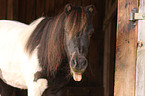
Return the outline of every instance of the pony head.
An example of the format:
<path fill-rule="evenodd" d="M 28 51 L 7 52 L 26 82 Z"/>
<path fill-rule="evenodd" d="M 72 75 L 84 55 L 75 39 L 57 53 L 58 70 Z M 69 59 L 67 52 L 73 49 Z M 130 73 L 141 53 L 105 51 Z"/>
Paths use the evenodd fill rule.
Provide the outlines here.
<path fill-rule="evenodd" d="M 86 69 L 88 65 L 88 61 L 86 57 L 88 52 L 89 45 L 90 39 L 91 36 L 94 31 L 94 30 L 91 20 L 92 22 L 92 16 L 94 12 L 94 6 L 92 5 L 85 7 L 86 8 L 80 7 L 75 7 L 69 4 L 67 4 L 64 10 L 67 16 L 66 16 L 64 24 L 65 36 L 64 34 L 65 38 L 64 42 L 66 42 L 65 45 L 67 55 L 69 59 L 69 64 L 72 75 L 74 80 L 76 81 L 80 81 L 82 79 L 82 75 L 83 73 Z"/>
<path fill-rule="evenodd" d="M 83 73 L 86 69 L 88 65 L 87 54 L 89 46 L 90 38 L 94 30 L 92 23 L 92 16 L 94 12 L 94 6 L 92 5 L 85 7 L 78 7 L 67 4 L 64 9 L 64 11 L 60 14 L 54 17 L 49 18 L 47 17 L 40 22 L 30 36 L 26 45 L 26 49 L 30 55 L 31 54 L 33 53 L 34 49 L 38 48 L 38 57 L 40 65 L 47 72 L 44 72 L 48 75 L 47 78 L 50 74 L 53 75 L 60 73 L 59 70 L 63 70 L 67 63 L 67 68 L 70 67 L 70 70 L 75 81 L 79 81 L 82 79 L 82 75 Z M 69 67 L 68 65 L 69 62 Z"/>

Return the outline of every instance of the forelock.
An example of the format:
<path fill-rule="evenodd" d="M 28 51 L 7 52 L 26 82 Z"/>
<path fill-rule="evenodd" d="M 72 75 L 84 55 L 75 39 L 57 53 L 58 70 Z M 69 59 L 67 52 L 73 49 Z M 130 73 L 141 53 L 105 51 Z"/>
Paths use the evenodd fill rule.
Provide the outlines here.
<path fill-rule="evenodd" d="M 66 19 L 65 26 L 65 31 L 69 34 L 69 38 L 73 37 L 75 35 L 82 30 L 84 30 L 82 29 L 86 26 L 87 22 L 87 18 L 85 10 L 81 7 L 75 7 L 71 12 Z"/>

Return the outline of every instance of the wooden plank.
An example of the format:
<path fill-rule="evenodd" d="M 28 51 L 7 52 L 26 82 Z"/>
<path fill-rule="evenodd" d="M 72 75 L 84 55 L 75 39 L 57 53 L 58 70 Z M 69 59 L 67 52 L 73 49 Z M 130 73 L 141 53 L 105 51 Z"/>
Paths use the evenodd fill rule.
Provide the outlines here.
<path fill-rule="evenodd" d="M 140 41 L 140 46 L 138 46 L 137 54 L 137 58 L 136 71 L 136 87 L 135 96 L 144 96 L 145 94 L 145 45 L 144 47 L 145 41 L 145 30 L 144 32 L 145 26 L 145 21 L 143 20 L 139 20 L 138 23 L 138 41 Z M 145 13 L 145 0 L 140 0 L 139 9 L 139 13 Z M 144 46 L 141 46 L 141 42 L 143 45 Z"/>
<path fill-rule="evenodd" d="M 13 0 L 7 0 L 7 19 L 13 19 L 13 10 L 14 12 L 13 7 Z"/>
<path fill-rule="evenodd" d="M 7 0 L 7 19 L 9 19 L 13 20 L 13 19 L 17 20 L 18 18 L 18 0 L 13 1 L 15 0 Z"/>
<path fill-rule="evenodd" d="M 51 0 L 51 2 L 48 0 L 46 0 L 46 6 L 45 4 L 46 8 L 45 12 L 46 10 L 46 15 L 49 17 L 54 16 L 55 10 L 55 0 Z"/>
<path fill-rule="evenodd" d="M 91 0 L 82 0 L 82 6 L 87 6 L 91 4 Z"/>
<path fill-rule="evenodd" d="M 103 28 L 105 31 L 106 27 L 108 27 L 108 22 L 109 24 L 112 20 L 113 18 L 114 20 L 114 15 L 116 15 L 117 5 L 117 0 L 112 4 L 112 7 L 110 9 L 106 10 L 107 12 L 105 15 L 104 24 Z M 109 11 L 108 12 L 108 10 L 109 10 Z"/>
<path fill-rule="evenodd" d="M 45 5 L 44 7 L 45 3 L 45 0 L 36 0 L 36 18 L 40 18 L 39 17 L 45 16 Z"/>
<path fill-rule="evenodd" d="M 104 37 L 97 34 L 98 31 L 94 33 L 92 37 L 91 37 L 89 50 L 88 55 L 88 61 L 89 65 L 87 69 L 83 75 L 84 85 L 95 86 L 103 86 L 103 60 L 102 57 L 103 59 L 104 44 L 103 46 L 104 41 L 102 37 Z M 100 31 L 99 33 L 101 33 Z"/>
<path fill-rule="evenodd" d="M 132 24 L 134 23 L 130 21 L 129 22 L 129 17 L 130 13 L 133 8 L 138 8 L 138 0 L 118 0 L 118 12 L 117 29 L 116 46 L 116 58 L 115 63 L 116 61 L 115 70 L 115 83 L 114 92 L 114 96 L 135 96 L 135 72 L 136 60 L 137 36 L 137 26 Z"/>
<path fill-rule="evenodd" d="M 35 7 L 36 3 L 36 0 L 27 0 L 26 3 L 27 4 L 26 9 L 26 23 L 29 23 L 33 21 L 36 17 L 36 5 Z"/>
<path fill-rule="evenodd" d="M 104 20 L 104 24 L 103 29 L 105 33 L 104 42 L 104 73 L 103 71 L 104 75 L 102 76 L 104 76 L 103 80 L 104 84 L 104 95 L 107 96 L 113 96 L 114 92 L 113 94 L 114 90 L 114 68 L 115 64 L 114 60 L 115 56 L 114 57 L 116 47 L 115 46 L 116 41 L 115 43 L 116 34 L 115 36 L 116 30 L 116 23 L 114 23 L 118 21 L 116 21 L 117 15 L 116 17 L 117 6 L 117 2 L 118 1 L 114 2 L 113 7 L 112 5 L 110 9 L 107 9 L 105 10 L 106 12 Z M 106 6 L 109 6 L 107 5 L 111 3 L 106 3 Z"/>
<path fill-rule="evenodd" d="M 19 10 L 19 1 L 21 0 L 14 0 L 13 3 L 13 11 L 14 9 L 13 14 L 13 18 L 14 20 L 18 20 L 18 16 L 19 12 L 18 14 Z"/>
<path fill-rule="evenodd" d="M 0 0 L 0 19 L 6 19 L 7 6 L 7 4 L 6 0 Z"/>
<path fill-rule="evenodd" d="M 105 40 L 104 47 L 104 71 L 103 69 L 104 73 L 103 71 L 104 76 L 103 74 L 104 89 L 104 96 L 109 96 L 109 85 L 110 81 L 109 83 L 110 73 L 110 66 L 111 68 L 110 64 L 110 60 L 111 60 L 110 56 L 111 52 L 110 50 L 111 46 L 110 48 L 111 44 L 111 24 L 112 26 L 111 22 L 107 25 L 109 26 L 105 29 L 107 30 L 103 30 L 105 31 L 105 38 L 104 42 Z"/>
<path fill-rule="evenodd" d="M 26 0 L 19 0 L 19 7 L 18 5 L 19 8 L 18 13 L 19 11 L 18 19 L 19 21 L 27 23 L 26 22 L 26 14 L 27 16 L 26 11 L 26 7 L 27 3 L 26 5 Z"/>
<path fill-rule="evenodd" d="M 55 14 L 58 14 L 63 11 L 64 7 L 64 4 L 63 6 L 64 2 L 63 0 L 55 0 Z"/>
<path fill-rule="evenodd" d="M 91 4 L 95 5 L 95 10 L 96 8 L 95 12 L 93 20 L 94 18 L 93 23 L 93 25 L 96 25 L 94 27 L 98 30 L 102 30 L 102 26 L 104 17 L 105 7 L 101 7 L 104 6 L 105 4 L 105 0 L 100 2 L 99 0 L 91 0 Z M 101 11 L 100 9 L 101 8 Z M 100 25 L 101 25 L 101 26 L 100 27 Z"/>

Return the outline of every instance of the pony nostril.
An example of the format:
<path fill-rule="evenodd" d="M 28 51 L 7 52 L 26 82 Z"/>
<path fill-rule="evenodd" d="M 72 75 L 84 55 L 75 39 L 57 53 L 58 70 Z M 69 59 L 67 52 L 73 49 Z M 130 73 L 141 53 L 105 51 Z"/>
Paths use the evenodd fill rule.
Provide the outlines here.
<path fill-rule="evenodd" d="M 85 59 L 82 63 L 83 66 L 87 66 L 87 61 Z"/>
<path fill-rule="evenodd" d="M 76 68 L 77 64 L 77 62 L 74 58 L 71 62 L 71 64 L 72 68 Z"/>
<path fill-rule="evenodd" d="M 82 70 L 86 69 L 87 65 L 88 65 L 87 60 L 83 58 L 78 58 L 80 59 L 72 59 L 71 63 L 71 67 L 76 70 Z"/>
<path fill-rule="evenodd" d="M 79 63 L 81 64 L 83 68 L 87 67 L 88 63 L 87 64 L 87 60 L 83 60 Z"/>

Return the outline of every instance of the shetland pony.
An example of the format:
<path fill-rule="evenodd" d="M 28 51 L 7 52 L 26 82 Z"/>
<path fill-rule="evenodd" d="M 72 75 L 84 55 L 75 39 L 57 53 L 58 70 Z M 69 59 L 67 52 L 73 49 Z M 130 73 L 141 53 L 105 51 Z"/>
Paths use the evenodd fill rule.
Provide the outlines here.
<path fill-rule="evenodd" d="M 49 18 L 47 17 L 42 17 L 36 20 L 29 25 L 24 24 L 16 21 L 4 20 L 0 20 L 0 77 L 5 83 L 18 88 L 24 89 L 28 89 L 28 96 L 40 96 L 47 91 L 46 93 L 51 94 L 54 96 L 56 91 L 52 92 L 56 88 L 58 90 L 64 86 L 69 80 L 71 75 L 75 81 L 81 81 L 83 72 L 84 72 L 88 65 L 88 61 L 87 61 L 86 57 L 88 50 L 90 40 L 90 36 L 91 36 L 94 30 L 92 23 L 92 16 L 94 12 L 94 6 L 92 5 L 86 7 L 82 7 L 74 6 L 67 4 L 64 9 L 62 13 L 54 17 Z"/>

